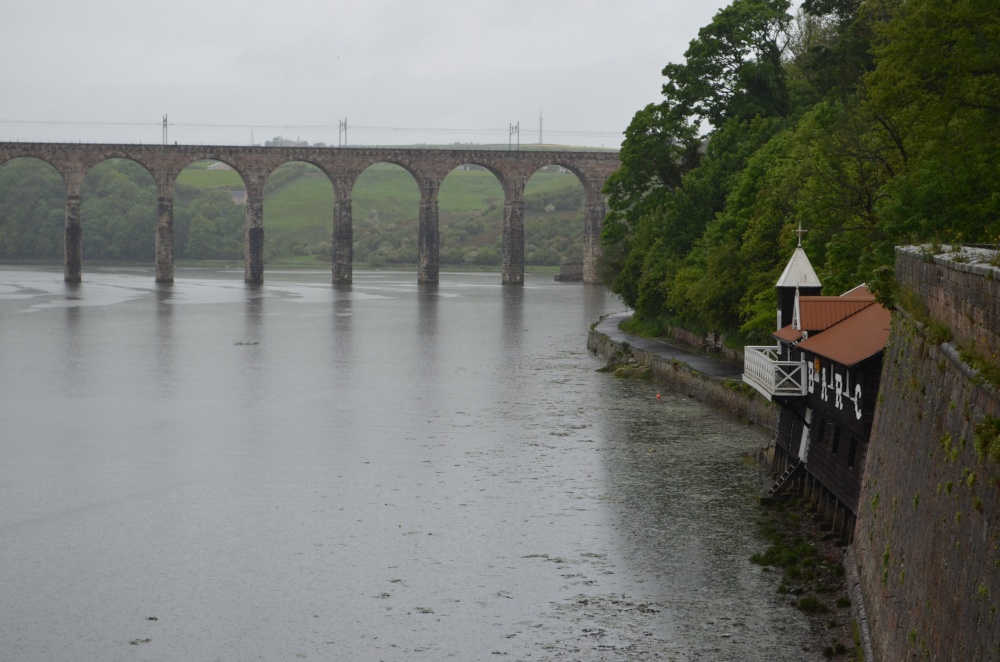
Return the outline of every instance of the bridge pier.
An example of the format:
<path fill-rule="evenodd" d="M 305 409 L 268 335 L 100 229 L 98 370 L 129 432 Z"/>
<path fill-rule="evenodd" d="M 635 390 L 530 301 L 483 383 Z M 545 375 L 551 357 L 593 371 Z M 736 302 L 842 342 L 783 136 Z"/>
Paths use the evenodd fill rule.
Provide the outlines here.
<path fill-rule="evenodd" d="M 246 227 L 244 256 L 245 282 L 251 284 L 262 284 L 264 280 L 263 276 L 264 268 L 264 235 L 263 212 L 263 193 L 264 177 L 259 175 L 253 175 L 245 177 L 245 185 L 247 193 L 246 204 Z"/>
<path fill-rule="evenodd" d="M 600 284 L 600 279 L 598 269 L 598 260 L 601 254 L 600 236 L 607 209 L 605 199 L 600 189 L 592 187 L 587 189 L 585 212 L 583 271 L 583 282 L 590 284 Z"/>
<path fill-rule="evenodd" d="M 524 207 L 523 194 L 525 183 L 525 179 L 517 179 L 508 182 L 504 187 L 505 194 L 504 215 L 502 233 L 502 257 L 501 280 L 503 284 L 512 284 L 523 285 L 524 281 Z"/>
<path fill-rule="evenodd" d="M 174 233 L 172 200 L 173 186 L 172 179 L 162 177 L 157 181 L 158 193 L 158 212 L 155 242 L 155 281 L 161 283 L 172 283 L 174 279 Z"/>
<path fill-rule="evenodd" d="M 440 260 L 440 245 L 438 195 L 441 180 L 436 178 L 427 178 L 419 182 L 421 197 L 419 215 L 418 244 L 418 283 L 425 284 L 439 284 Z"/>
<path fill-rule="evenodd" d="M 335 191 L 335 198 L 333 212 L 333 227 L 331 236 L 332 264 L 332 279 L 334 283 L 348 284 L 352 282 L 353 258 L 353 228 L 351 191 L 350 187 L 345 188 L 337 187 Z"/>
<path fill-rule="evenodd" d="M 65 212 L 64 243 L 64 281 L 68 283 L 80 283 L 82 279 L 82 236 L 81 213 L 81 192 L 84 173 L 74 170 L 63 172 L 67 188 Z"/>

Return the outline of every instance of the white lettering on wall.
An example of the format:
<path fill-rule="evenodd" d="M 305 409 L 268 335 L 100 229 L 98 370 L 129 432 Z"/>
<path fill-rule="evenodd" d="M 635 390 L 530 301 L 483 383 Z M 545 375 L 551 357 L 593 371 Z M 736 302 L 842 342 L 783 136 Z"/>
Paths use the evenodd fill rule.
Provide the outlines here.
<path fill-rule="evenodd" d="M 862 408 L 862 388 L 860 383 L 855 384 L 852 389 L 849 372 L 841 367 L 833 364 L 822 366 L 818 372 L 813 361 L 807 361 L 807 390 L 809 394 L 815 394 L 818 386 L 820 400 L 828 403 L 831 399 L 831 390 L 833 395 L 833 405 L 836 409 L 844 411 L 846 407 L 852 404 L 856 418 L 860 421 L 863 415 Z M 840 368 L 844 372 L 839 372 Z"/>

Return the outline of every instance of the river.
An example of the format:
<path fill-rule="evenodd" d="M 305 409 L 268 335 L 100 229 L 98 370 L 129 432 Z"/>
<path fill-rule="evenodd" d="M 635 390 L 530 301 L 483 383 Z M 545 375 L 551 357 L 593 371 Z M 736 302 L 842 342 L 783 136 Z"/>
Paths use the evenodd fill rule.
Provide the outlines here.
<path fill-rule="evenodd" d="M 81 285 L 66 285 L 58 269 L 5 266 L 0 271 L 0 655 L 6 661 L 112 660 L 791 660 L 819 658 L 802 650 L 809 624 L 775 594 L 779 578 L 747 561 L 762 546 L 754 525 L 760 477 L 740 456 L 769 442 L 762 432 L 649 382 L 615 380 L 585 348 L 587 328 L 602 315 L 623 308 L 605 289 L 528 274 L 524 287 L 502 286 L 498 274 L 443 273 L 438 286 L 417 286 L 414 273 L 356 272 L 353 286 L 332 286 L 328 271 L 268 271 L 263 287 L 244 285 L 241 270 L 178 269 L 174 285 L 156 285 L 151 268 L 89 268 Z"/>

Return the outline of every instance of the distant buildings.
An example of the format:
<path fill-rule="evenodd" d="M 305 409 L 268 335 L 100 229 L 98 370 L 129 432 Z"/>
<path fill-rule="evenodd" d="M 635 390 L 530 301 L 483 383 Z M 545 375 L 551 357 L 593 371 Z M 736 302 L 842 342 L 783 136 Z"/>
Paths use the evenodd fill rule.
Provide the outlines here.
<path fill-rule="evenodd" d="M 264 143 L 264 147 L 309 147 L 308 141 L 286 139 L 280 136 L 276 136 L 275 138 Z"/>

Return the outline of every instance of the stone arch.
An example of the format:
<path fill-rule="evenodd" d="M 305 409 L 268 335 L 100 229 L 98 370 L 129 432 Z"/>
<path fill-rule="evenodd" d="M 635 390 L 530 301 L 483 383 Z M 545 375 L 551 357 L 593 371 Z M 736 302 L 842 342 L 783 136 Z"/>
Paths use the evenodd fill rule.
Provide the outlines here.
<path fill-rule="evenodd" d="M 112 160 L 123 160 L 130 161 L 140 166 L 155 179 L 155 173 L 158 165 L 145 154 L 132 152 L 120 146 L 109 146 L 106 150 L 81 152 L 77 160 L 84 177 L 88 175 L 92 169 Z"/>
<path fill-rule="evenodd" d="M 157 206 L 156 180 L 149 166 L 141 160 L 120 152 L 109 150 L 79 161 L 82 178 L 80 193 L 81 258 L 91 260 L 122 260 L 143 262 L 155 258 L 156 247 Z M 124 205 L 138 196 L 138 205 Z M 100 204 L 100 212 L 94 208 Z M 108 191 L 109 185 L 115 189 Z"/>
<path fill-rule="evenodd" d="M 268 173 L 264 183 L 263 196 L 264 225 L 268 228 L 265 238 L 266 259 L 271 259 L 277 255 L 287 253 L 294 257 L 315 256 L 319 259 L 332 258 L 332 229 L 335 202 L 337 197 L 333 179 L 325 169 L 311 160 L 285 159 Z M 324 198 L 319 209 L 311 207 L 298 209 L 295 213 L 298 218 L 306 222 L 298 227 L 299 236 L 281 235 L 275 232 L 275 221 L 274 198 L 280 188 L 296 185 L 318 174 L 322 179 L 320 185 L 329 196 Z M 317 198 L 312 198 L 313 202 L 322 202 Z"/>
<path fill-rule="evenodd" d="M 396 166 L 404 170 L 418 183 L 424 174 L 421 168 L 415 166 L 411 159 L 403 157 L 392 150 L 386 152 L 369 155 L 368 158 L 360 159 L 355 162 L 350 164 L 359 176 L 374 166 L 383 164 Z"/>
<path fill-rule="evenodd" d="M 205 155 L 188 155 L 171 163 L 169 167 L 165 168 L 160 168 L 173 175 L 174 181 L 183 171 L 200 162 L 211 161 L 224 164 L 233 170 L 245 182 L 246 177 L 241 170 L 241 161 L 224 154 L 207 154 Z"/>
<path fill-rule="evenodd" d="M 50 166 L 58 172 L 61 172 L 60 168 L 61 160 L 51 158 L 52 155 L 29 149 L 17 150 L 5 150 L 0 153 L 0 168 L 8 163 L 17 159 L 31 159 L 40 161 Z"/>
<path fill-rule="evenodd" d="M 426 191 L 421 185 L 421 179 L 413 165 L 390 154 L 387 158 L 367 161 L 352 182 L 351 196 L 361 205 L 356 231 L 351 235 L 352 260 L 356 249 L 358 259 L 372 267 L 379 268 L 390 264 L 419 263 L 421 255 L 420 227 L 421 211 Z M 413 225 L 412 232 L 407 232 L 402 244 L 396 245 L 383 241 L 382 232 L 386 223 Z M 371 191 L 392 180 L 404 189 L 404 195 L 393 200 L 372 196 Z M 411 236 L 414 243 L 408 243 Z"/>
<path fill-rule="evenodd" d="M 172 165 L 169 171 L 163 177 L 171 181 L 170 192 L 176 199 L 177 205 L 172 207 L 171 246 L 184 259 L 239 259 L 244 256 L 246 233 L 246 206 L 248 195 L 246 180 L 232 159 L 209 158 L 186 158 Z M 185 187 L 196 187 L 200 192 L 190 197 L 185 195 Z M 215 185 L 204 186 L 208 177 L 215 177 L 217 181 L 207 183 Z"/>
<path fill-rule="evenodd" d="M 440 255 L 442 264 L 461 264 L 467 259 L 473 265 L 492 267 L 502 267 L 503 232 L 505 193 L 502 175 L 491 164 L 479 163 L 480 159 L 473 158 L 467 161 L 456 163 L 443 177 L 439 192 L 439 219 L 444 220 L 445 231 L 438 233 Z M 460 213 L 452 201 L 468 189 L 477 178 L 483 183 L 475 188 L 483 206 L 470 213 Z M 458 247 L 459 244 L 472 249 L 471 253 Z M 463 262 L 456 261 L 461 255 Z"/>
<path fill-rule="evenodd" d="M 584 196 L 583 279 L 585 283 L 599 284 L 597 263 L 601 253 L 600 237 L 604 219 L 607 213 L 607 199 L 603 192 L 604 184 L 618 166 L 617 153 L 607 153 L 568 152 L 551 155 L 546 165 L 554 165 L 564 168 L 576 175 L 584 191 Z M 550 156 L 542 152 L 538 154 L 543 157 Z"/>
<path fill-rule="evenodd" d="M 502 188 L 506 188 L 510 174 L 509 170 L 500 166 L 494 159 L 486 158 L 484 153 L 474 151 L 464 152 L 456 150 L 448 153 L 447 157 L 442 159 L 434 159 L 430 167 L 425 167 L 428 171 L 432 171 L 443 179 L 463 166 L 475 166 L 491 173 L 498 182 Z"/>
<path fill-rule="evenodd" d="M 523 284 L 523 191 L 526 178 L 524 174 L 526 163 L 530 162 L 531 156 L 527 153 L 486 150 L 424 150 L 421 155 L 423 167 L 437 173 L 437 184 L 441 183 L 446 176 L 460 166 L 467 164 L 481 167 L 491 172 L 499 182 L 503 191 L 504 200 L 500 258 L 501 278 L 503 283 Z"/>
<path fill-rule="evenodd" d="M 584 239 L 586 224 L 586 192 L 582 173 L 576 168 L 555 163 L 539 163 L 527 180 L 525 190 L 525 238 L 524 259 L 526 265 L 547 266 L 559 266 L 567 261 L 580 263 L 581 270 L 584 251 Z"/>

